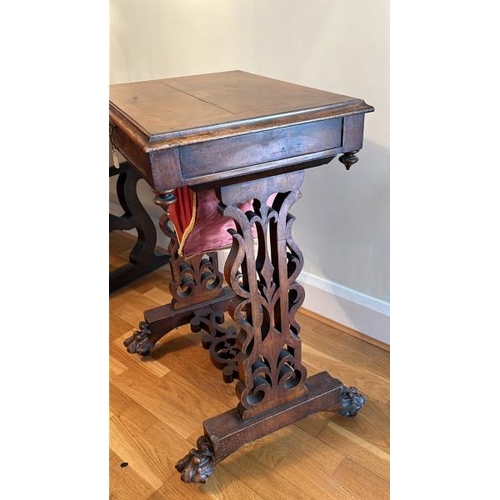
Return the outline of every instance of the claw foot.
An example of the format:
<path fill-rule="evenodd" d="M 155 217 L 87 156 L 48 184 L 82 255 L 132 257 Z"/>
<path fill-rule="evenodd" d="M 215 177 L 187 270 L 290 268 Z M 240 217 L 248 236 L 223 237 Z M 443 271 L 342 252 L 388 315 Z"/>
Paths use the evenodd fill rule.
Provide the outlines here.
<path fill-rule="evenodd" d="M 181 480 L 186 483 L 205 483 L 208 478 L 214 472 L 214 455 L 212 447 L 206 436 L 201 436 L 197 441 L 197 445 L 198 449 L 193 449 L 182 459 L 177 462 L 176 467 L 177 471 L 181 473 Z"/>
<path fill-rule="evenodd" d="M 362 408 L 366 402 L 366 397 L 360 393 L 356 387 L 345 387 L 345 385 L 342 389 L 342 407 L 337 413 L 342 416 L 355 417 L 358 411 Z"/>
<path fill-rule="evenodd" d="M 149 355 L 152 346 L 150 342 L 148 342 L 151 332 L 149 329 L 148 323 L 142 320 L 139 324 L 139 330 L 136 330 L 132 336 L 126 339 L 123 343 L 129 353 L 133 354 L 137 353 L 145 356 Z"/>

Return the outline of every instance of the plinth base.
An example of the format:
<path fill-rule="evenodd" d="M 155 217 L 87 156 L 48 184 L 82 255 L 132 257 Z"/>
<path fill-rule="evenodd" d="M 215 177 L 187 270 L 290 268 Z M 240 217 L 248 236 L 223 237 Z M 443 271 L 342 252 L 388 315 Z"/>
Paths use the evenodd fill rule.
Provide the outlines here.
<path fill-rule="evenodd" d="M 354 416 L 367 400 L 353 387 L 348 388 L 339 380 L 334 378 L 326 372 L 322 372 L 309 378 L 306 382 L 308 393 L 302 397 L 256 417 L 243 421 L 235 408 L 203 422 L 204 435 L 199 438 L 197 442 L 198 449 L 193 449 L 182 459 L 176 464 L 176 468 L 181 474 L 182 482 L 205 482 L 212 473 L 216 465 L 245 444 L 260 438 L 296 422 L 314 413 L 325 411 L 337 412 L 342 416 Z"/>

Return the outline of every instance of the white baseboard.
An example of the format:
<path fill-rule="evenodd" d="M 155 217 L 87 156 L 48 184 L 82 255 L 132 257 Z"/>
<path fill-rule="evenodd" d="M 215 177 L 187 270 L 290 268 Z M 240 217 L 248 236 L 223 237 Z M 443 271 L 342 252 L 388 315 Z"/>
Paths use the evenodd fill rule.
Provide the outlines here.
<path fill-rule="evenodd" d="M 357 331 L 386 344 L 390 345 L 390 304 L 311 274 L 303 271 L 298 280 L 305 289 L 305 299 L 303 307 L 313 312 Z"/>

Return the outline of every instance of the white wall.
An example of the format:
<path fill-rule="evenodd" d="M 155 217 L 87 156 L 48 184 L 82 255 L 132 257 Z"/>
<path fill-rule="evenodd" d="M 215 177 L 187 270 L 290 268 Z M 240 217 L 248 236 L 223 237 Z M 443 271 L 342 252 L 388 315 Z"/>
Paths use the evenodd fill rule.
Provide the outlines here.
<path fill-rule="evenodd" d="M 302 280 L 306 288 L 306 307 L 385 342 L 389 343 L 389 0 L 252 0 L 110 0 L 110 83 L 117 83 L 238 69 L 321 89 L 362 98 L 375 107 L 375 112 L 366 116 L 364 147 L 359 154 L 360 161 L 347 172 L 337 160 L 307 172 L 302 191 L 304 196 L 294 207 L 293 212 L 297 217 L 293 233 L 306 258 Z M 162 212 L 151 203 L 151 191 L 143 184 L 139 193 L 155 218 Z M 113 200 L 112 181 L 109 189 Z"/>

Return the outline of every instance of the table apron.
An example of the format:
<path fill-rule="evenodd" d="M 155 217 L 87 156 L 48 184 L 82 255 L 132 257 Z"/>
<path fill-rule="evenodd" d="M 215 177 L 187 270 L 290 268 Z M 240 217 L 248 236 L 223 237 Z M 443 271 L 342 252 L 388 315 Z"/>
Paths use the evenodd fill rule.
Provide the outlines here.
<path fill-rule="evenodd" d="M 187 180 L 202 176 L 243 168 L 253 165 L 267 163 L 328 150 L 340 148 L 342 144 L 343 119 L 334 119 L 296 125 L 263 131 L 256 133 L 214 140 L 181 147 L 179 149 L 183 177 Z"/>

